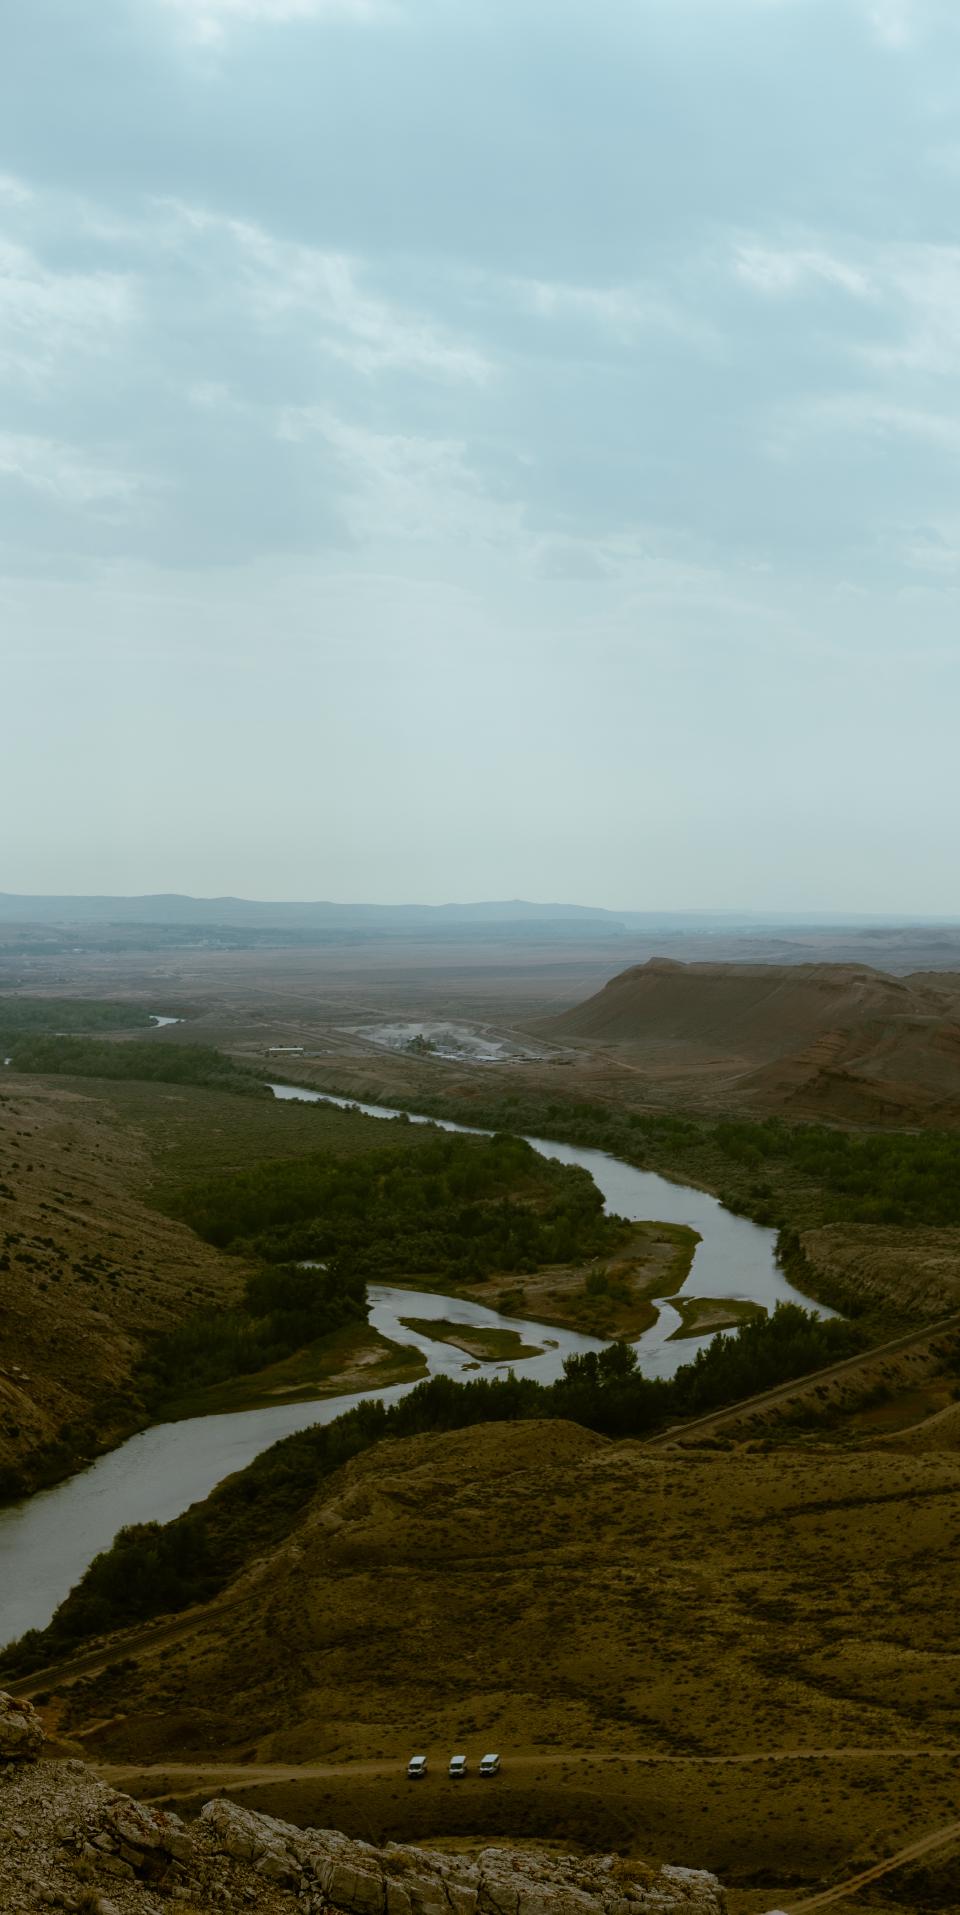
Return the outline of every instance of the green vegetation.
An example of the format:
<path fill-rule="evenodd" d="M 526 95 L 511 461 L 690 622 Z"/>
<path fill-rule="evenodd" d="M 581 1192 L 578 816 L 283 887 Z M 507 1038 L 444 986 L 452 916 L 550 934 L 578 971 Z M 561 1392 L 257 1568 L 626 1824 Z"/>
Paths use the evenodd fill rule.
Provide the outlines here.
<path fill-rule="evenodd" d="M 587 1172 L 543 1159 L 522 1138 L 437 1136 L 416 1152 L 389 1147 L 357 1161 L 332 1161 L 327 1154 L 263 1164 L 229 1177 L 210 1179 L 184 1189 L 169 1201 L 170 1210 L 219 1248 L 237 1250 L 272 1261 L 324 1258 L 333 1270 L 376 1281 L 421 1274 L 450 1282 L 477 1281 L 497 1271 L 520 1272 L 604 1253 L 623 1236 L 624 1223 L 604 1216 L 601 1195 Z"/>
<path fill-rule="evenodd" d="M 680 1325 L 667 1341 L 677 1341 L 696 1337 L 763 1317 L 765 1313 L 763 1306 L 747 1300 L 694 1297 L 679 1297 L 674 1300 L 674 1306 L 681 1318 Z"/>
<path fill-rule="evenodd" d="M 762 1123 L 724 1123 L 715 1127 L 715 1143 L 731 1163 L 755 1178 L 771 1166 L 785 1165 L 824 1193 L 824 1222 L 847 1222 L 938 1227 L 960 1224 L 960 1136 L 952 1132 L 920 1132 L 852 1133 L 816 1125 L 788 1126 L 777 1119 Z"/>
<path fill-rule="evenodd" d="M 563 1285 L 545 1298 L 539 1292 L 530 1313 L 539 1321 L 559 1323 L 598 1337 L 636 1339 L 657 1321 L 658 1311 L 654 1299 L 672 1298 L 686 1281 L 700 1237 L 698 1232 L 687 1226 L 653 1222 L 627 1225 L 628 1236 L 610 1265 L 594 1264 L 578 1287 Z M 672 1252 L 664 1261 L 657 1258 L 658 1250 L 672 1245 Z"/>
<path fill-rule="evenodd" d="M 213 1306 L 197 1312 L 148 1348 L 138 1380 L 150 1405 L 238 1377 L 257 1373 L 350 1323 L 367 1321 L 366 1282 L 357 1272 L 283 1265 L 263 1268 L 247 1279 L 240 1302 L 231 1310 Z"/>
<path fill-rule="evenodd" d="M 653 1242 L 670 1243 L 674 1246 L 672 1255 L 665 1271 L 648 1290 L 648 1295 L 660 1298 L 672 1298 L 683 1286 L 689 1274 L 697 1247 L 701 1240 L 701 1233 L 690 1226 L 659 1221 L 641 1226 Z"/>
<path fill-rule="evenodd" d="M 273 1097 L 239 1097 L 211 1086 L 161 1086 L 129 1080 L 99 1080 L 94 1092 L 122 1127 L 140 1132 L 146 1144 L 153 1173 L 152 1195 L 165 1210 L 184 1187 L 210 1177 L 226 1174 L 284 1156 L 290 1158 L 323 1154 L 340 1159 L 365 1157 L 389 1144 L 410 1153 L 430 1145 L 436 1134 L 430 1127 L 400 1121 L 388 1129 L 383 1121 L 331 1105 L 278 1100 Z"/>
<path fill-rule="evenodd" d="M 85 1034 L 150 1027 L 153 1015 L 142 1006 L 113 1002 L 55 998 L 29 998 L 0 994 L 0 1046 L 6 1055 L 16 1042 L 35 1036 L 58 1036 L 65 1033 Z"/>
<path fill-rule="evenodd" d="M 145 1524 L 123 1530 L 110 1549 L 97 1558 L 44 1632 L 30 1631 L 5 1657 L 5 1674 L 22 1673 L 70 1652 L 85 1638 L 213 1598 L 248 1562 L 289 1536 L 322 1480 L 380 1440 L 498 1421 L 563 1416 L 614 1437 L 642 1435 L 679 1417 L 698 1415 L 857 1352 L 865 1340 L 856 1326 L 838 1319 L 824 1320 L 789 1304 L 773 1315 L 744 1325 L 735 1336 L 717 1337 L 671 1380 L 645 1378 L 638 1373 L 636 1353 L 622 1342 L 566 1362 L 561 1380 L 549 1386 L 513 1376 L 460 1383 L 438 1377 L 419 1385 L 396 1404 L 362 1403 L 327 1426 L 316 1426 L 281 1441 L 221 1484 L 208 1499 L 167 1525 Z"/>
<path fill-rule="evenodd" d="M 505 1096 L 472 1098 L 422 1093 L 409 1108 L 484 1128 L 550 1138 L 608 1152 L 640 1168 L 654 1170 L 713 1189 L 726 1205 L 765 1226 L 798 1231 L 835 1223 L 938 1227 L 960 1226 L 960 1134 L 952 1130 L 854 1132 L 813 1123 L 789 1124 L 780 1119 L 730 1121 L 656 1114 L 574 1099 L 549 1101 L 520 1091 Z M 372 1087 L 362 1093 L 364 1100 L 405 1105 Z"/>
<path fill-rule="evenodd" d="M 28 1036 L 15 1040 L 11 1052 L 13 1069 L 27 1073 L 61 1074 L 104 1079 L 125 1079 L 206 1086 L 264 1098 L 271 1095 L 262 1081 L 210 1046 L 149 1044 L 134 1041 L 118 1043 L 83 1037 Z"/>
<path fill-rule="evenodd" d="M 427 1362 L 419 1351 L 382 1335 L 365 1321 L 352 1321 L 274 1363 L 251 1373 L 231 1376 L 223 1382 L 180 1390 L 173 1381 L 174 1395 L 163 1399 L 162 1414 L 166 1422 L 268 1407 L 279 1402 L 311 1401 L 355 1391 L 384 1390 L 400 1383 L 414 1384 L 427 1374 Z"/>
<path fill-rule="evenodd" d="M 137 1380 L 153 1410 L 238 1377 L 254 1375 L 367 1315 L 366 1283 L 419 1272 L 444 1282 L 485 1277 L 495 1270 L 529 1270 L 562 1254 L 589 1255 L 623 1235 L 623 1224 L 603 1216 L 601 1195 L 586 1172 L 547 1162 L 520 1139 L 435 1136 L 413 1153 L 402 1145 L 341 1162 L 324 1153 L 263 1163 L 230 1176 L 207 1179 L 170 1196 L 167 1207 L 219 1247 L 265 1260 L 232 1309 L 208 1307 L 151 1346 Z M 503 1332 L 508 1356 L 522 1353 L 515 1332 Z"/>
<path fill-rule="evenodd" d="M 525 1344 L 519 1332 L 494 1326 L 455 1323 L 444 1319 L 408 1317 L 401 1317 L 398 1321 L 405 1327 L 435 1341 L 448 1343 L 470 1355 L 485 1361 L 495 1362 L 532 1357 L 542 1353 L 540 1346 Z"/>

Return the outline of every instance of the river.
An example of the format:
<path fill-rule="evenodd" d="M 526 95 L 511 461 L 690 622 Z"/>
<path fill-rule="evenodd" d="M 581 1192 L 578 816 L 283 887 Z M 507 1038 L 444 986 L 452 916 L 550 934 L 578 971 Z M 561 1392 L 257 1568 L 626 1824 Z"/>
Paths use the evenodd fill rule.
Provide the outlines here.
<path fill-rule="evenodd" d="M 0 1645 L 46 1622 L 98 1552 L 108 1547 L 119 1529 L 134 1522 L 169 1521 L 280 1438 L 311 1425 L 328 1422 L 370 1394 L 393 1402 L 412 1385 L 402 1384 L 389 1389 L 162 1424 L 142 1432 L 71 1479 L 0 1513 Z M 589 1170 L 610 1211 L 632 1219 L 689 1224 L 702 1235 L 682 1295 L 750 1300 L 771 1309 L 781 1300 L 819 1309 L 791 1287 L 776 1263 L 774 1234 L 728 1212 L 711 1195 L 637 1169 L 604 1153 L 532 1137 L 527 1140 L 543 1155 Z M 467 1325 L 504 1327 L 505 1319 L 480 1303 L 385 1286 L 370 1285 L 370 1321 L 380 1332 L 422 1350 L 431 1374 L 470 1375 L 477 1367 L 457 1349 L 400 1326 L 400 1316 L 439 1317 Z M 509 1363 L 485 1365 L 548 1381 L 560 1374 L 566 1355 L 603 1347 L 601 1342 L 566 1329 L 510 1318 L 509 1323 L 538 1354 Z M 650 1375 L 671 1376 L 710 1336 L 669 1342 L 681 1319 L 671 1304 L 663 1301 L 657 1322 L 636 1343 L 641 1370 Z M 288 1085 L 271 1085 L 277 1098 L 349 1105 L 351 1101 Z M 352 1106 L 380 1119 L 397 1121 L 396 1110 L 361 1104 Z M 467 1128 L 444 1120 L 439 1127 L 453 1132 Z M 414 1123 L 437 1121 L 413 1115 Z"/>

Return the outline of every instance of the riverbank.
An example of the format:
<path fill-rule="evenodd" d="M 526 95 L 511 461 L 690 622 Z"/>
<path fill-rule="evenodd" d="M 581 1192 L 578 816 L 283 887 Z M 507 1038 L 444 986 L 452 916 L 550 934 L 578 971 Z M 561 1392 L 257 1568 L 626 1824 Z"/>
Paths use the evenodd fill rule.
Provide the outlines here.
<path fill-rule="evenodd" d="M 238 1375 L 225 1382 L 167 1400 L 148 1427 L 216 1415 L 253 1412 L 282 1402 L 305 1403 L 413 1384 L 429 1373 L 424 1356 L 409 1344 L 393 1341 L 368 1323 L 350 1325 L 252 1375 Z"/>
<path fill-rule="evenodd" d="M 656 1222 L 627 1224 L 618 1243 L 607 1255 L 588 1264 L 551 1264 L 514 1274 L 503 1272 L 481 1282 L 450 1283 L 422 1276 L 394 1279 L 395 1286 L 471 1300 L 495 1310 L 505 1317 L 531 1319 L 552 1328 L 571 1329 L 602 1340 L 618 1339 L 635 1342 L 658 1322 L 661 1301 L 673 1299 L 687 1281 L 701 1233 L 685 1225 Z"/>
<path fill-rule="evenodd" d="M 392 1402 L 412 1386 L 410 1378 L 371 1390 L 154 1424 L 47 1499 L 32 1516 L 36 1529 L 20 1527 L 31 1515 L 30 1507 L 0 1514 L 0 1544 L 23 1570 L 26 1585 L 11 1604 L 12 1620 L 0 1621 L 0 1635 L 12 1636 L 47 1616 L 124 1522 L 165 1521 L 208 1493 L 221 1478 L 291 1431 L 326 1422 L 365 1396 Z M 531 1137 L 533 1148 L 543 1156 L 590 1172 L 609 1211 L 634 1223 L 660 1216 L 671 1228 L 661 1249 L 672 1257 L 683 1247 L 672 1233 L 674 1228 L 699 1236 L 683 1292 L 710 1298 L 741 1297 L 772 1311 L 778 1301 L 796 1301 L 797 1295 L 777 1268 L 773 1235 L 725 1212 L 716 1200 L 598 1153 Z M 543 1354 L 516 1362 L 517 1373 L 545 1383 L 561 1374 L 565 1356 L 603 1348 L 598 1339 L 517 1314 L 512 1320 L 525 1326 L 524 1340 Z M 710 1336 L 672 1345 L 669 1338 L 681 1319 L 669 1301 L 662 1302 L 656 1320 L 635 1340 L 641 1369 L 649 1377 L 671 1376 Z M 438 1296 L 427 1295 L 413 1308 L 411 1293 L 397 1289 L 398 1305 L 373 1291 L 372 1325 L 396 1346 L 416 1337 L 400 1323 L 400 1316 L 457 1316 Z M 360 1123 L 369 1140 L 371 1116 L 390 1141 L 409 1141 L 417 1130 L 429 1140 L 431 1119 L 404 1121 L 388 1110 L 368 1114 L 320 1112 L 322 1131 L 341 1122 L 351 1134 Z M 428 1337 L 418 1347 L 431 1373 L 463 1376 L 463 1353 Z M 310 1118 L 301 1105 L 328 1103 L 321 1093 L 277 1084 L 275 1109 L 299 1104 L 298 1126 Z M 459 1311 L 472 1311 L 482 1327 L 505 1328 L 495 1311 L 462 1299 Z M 94 1499 L 97 1523 L 91 1526 L 90 1496 Z"/>

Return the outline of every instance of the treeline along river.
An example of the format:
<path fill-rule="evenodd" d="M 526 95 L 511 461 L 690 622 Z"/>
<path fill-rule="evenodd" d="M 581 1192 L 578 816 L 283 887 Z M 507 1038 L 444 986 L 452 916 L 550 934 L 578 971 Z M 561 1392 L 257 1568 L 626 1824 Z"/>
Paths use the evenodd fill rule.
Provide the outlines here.
<path fill-rule="evenodd" d="M 0 1645 L 44 1625 L 90 1563 L 127 1524 L 171 1520 L 282 1437 L 317 1423 L 328 1423 L 367 1397 L 350 1395 L 161 1424 L 139 1434 L 68 1481 L 0 1513 Z M 634 1221 L 654 1220 L 690 1226 L 701 1235 L 682 1296 L 747 1300 L 772 1311 L 779 1302 L 795 1302 L 829 1316 L 790 1286 L 777 1264 L 774 1233 L 730 1212 L 709 1194 L 637 1169 L 601 1152 L 532 1137 L 527 1140 L 540 1154 L 587 1170 L 601 1191 L 608 1211 Z M 370 1323 L 386 1335 L 420 1348 L 432 1375 L 461 1376 L 475 1368 L 456 1348 L 400 1326 L 399 1317 L 440 1318 L 467 1325 L 504 1327 L 502 1316 L 480 1304 L 430 1293 L 370 1285 Z M 484 1372 L 511 1367 L 518 1374 L 546 1383 L 561 1375 L 565 1358 L 604 1347 L 595 1339 L 564 1329 L 510 1318 L 526 1344 L 537 1345 L 539 1355 L 484 1367 Z M 661 1302 L 657 1321 L 635 1344 L 640 1369 L 648 1376 L 670 1376 L 711 1338 L 669 1341 L 681 1318 L 671 1303 Z M 276 1097 L 347 1105 L 348 1101 L 298 1087 L 273 1084 Z M 396 1121 L 398 1111 L 359 1104 L 368 1115 Z M 372 1394 L 393 1402 L 413 1386 L 403 1384 Z M 443 1121 L 439 1127 L 451 1131 L 467 1128 Z M 439 1122 L 414 1116 L 413 1122 Z"/>

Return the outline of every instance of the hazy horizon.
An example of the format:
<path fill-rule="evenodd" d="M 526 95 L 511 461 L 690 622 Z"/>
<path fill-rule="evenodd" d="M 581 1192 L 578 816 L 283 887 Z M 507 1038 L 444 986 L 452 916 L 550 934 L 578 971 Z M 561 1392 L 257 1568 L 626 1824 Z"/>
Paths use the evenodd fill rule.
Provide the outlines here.
<path fill-rule="evenodd" d="M 0 888 L 43 895 L 215 894 L 272 899 L 596 898 L 605 909 L 946 920 L 956 903 L 957 711 L 960 707 L 960 242 L 960 13 L 939 0 L 587 0 L 455 8 L 430 0 L 39 0 L 5 18 L 0 161 L 0 639 L 7 717 L 0 791 L 8 820 Z"/>
<path fill-rule="evenodd" d="M 689 906 L 659 909 L 655 906 L 599 904 L 582 900 L 485 899 L 383 900 L 273 897 L 245 897 L 226 892 L 198 895 L 181 891 L 112 893 L 13 893 L 0 889 L 0 917 L 11 923 L 18 920 L 15 906 L 46 905 L 182 904 L 205 907 L 246 906 L 254 909 L 356 913 L 494 913 L 498 917 L 530 915 L 530 921 L 558 921 L 566 911 L 584 919 L 645 920 L 666 926 L 715 922 L 742 928 L 772 926 L 915 928 L 960 925 L 960 913 L 934 914 L 888 912 L 842 913 L 830 910 L 789 912 Z"/>

